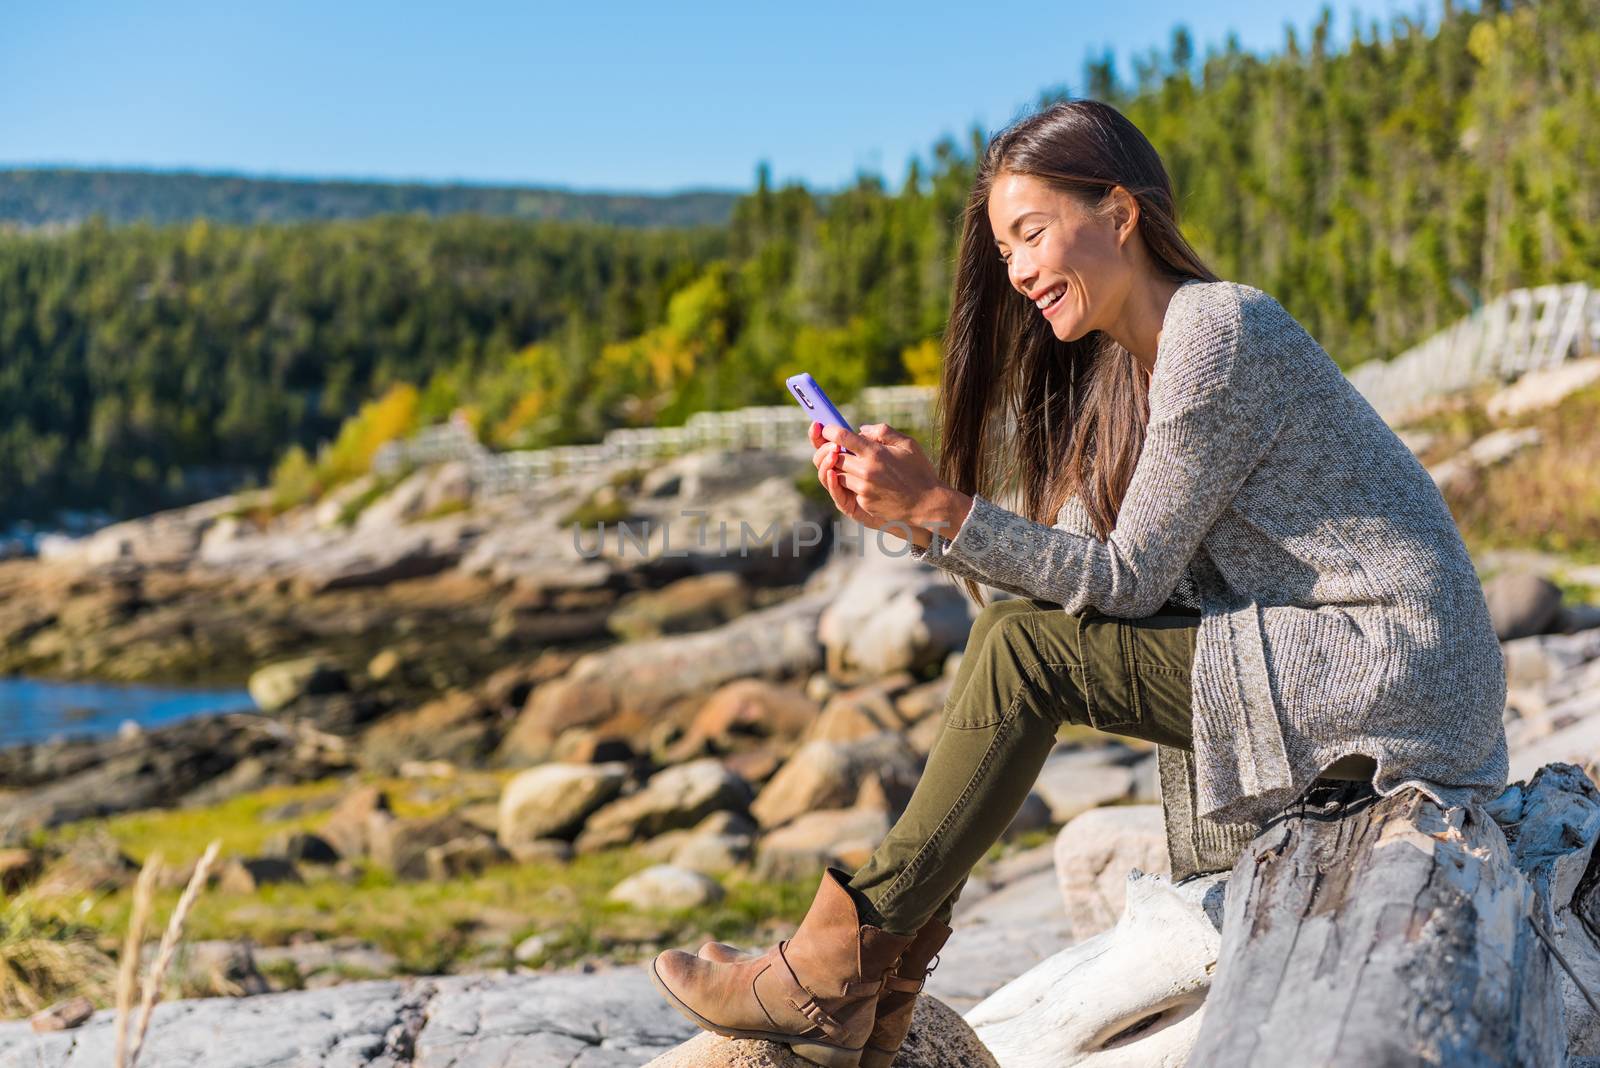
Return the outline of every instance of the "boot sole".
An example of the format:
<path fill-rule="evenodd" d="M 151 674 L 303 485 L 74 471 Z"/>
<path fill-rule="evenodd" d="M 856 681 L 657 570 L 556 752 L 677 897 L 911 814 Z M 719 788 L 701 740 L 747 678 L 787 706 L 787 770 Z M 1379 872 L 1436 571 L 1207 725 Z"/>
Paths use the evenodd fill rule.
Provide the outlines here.
<path fill-rule="evenodd" d="M 714 1023 L 696 1012 L 676 996 L 658 974 L 654 960 L 649 969 L 653 985 L 676 1010 L 703 1029 L 727 1038 L 763 1040 L 788 1045 L 796 1054 L 827 1068 L 859 1068 L 863 1050 L 822 1044 L 810 1041 L 796 1041 L 796 1036 L 779 1032 L 737 1029 Z"/>

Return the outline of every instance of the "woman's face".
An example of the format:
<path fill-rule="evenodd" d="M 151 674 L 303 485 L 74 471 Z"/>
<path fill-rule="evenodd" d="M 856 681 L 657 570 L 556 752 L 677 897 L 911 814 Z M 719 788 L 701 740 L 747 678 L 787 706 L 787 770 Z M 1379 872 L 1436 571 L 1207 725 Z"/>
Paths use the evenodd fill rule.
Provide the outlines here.
<path fill-rule="evenodd" d="M 1010 284 L 1043 314 L 1058 339 L 1070 342 L 1113 322 L 1133 279 L 1125 239 L 1135 230 L 1127 215 L 1096 216 L 1077 199 L 1032 176 L 1001 172 L 992 183 L 988 200 L 988 214 L 999 254 L 1006 262 Z M 1059 292 L 1060 296 L 1053 304 L 1048 302 Z"/>

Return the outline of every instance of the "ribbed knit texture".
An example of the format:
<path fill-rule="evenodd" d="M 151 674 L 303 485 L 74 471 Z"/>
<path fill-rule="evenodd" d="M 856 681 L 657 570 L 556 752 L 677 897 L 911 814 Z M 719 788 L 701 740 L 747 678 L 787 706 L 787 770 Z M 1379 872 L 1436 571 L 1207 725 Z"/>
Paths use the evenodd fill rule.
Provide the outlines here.
<path fill-rule="evenodd" d="M 1021 517 L 978 495 L 957 533 L 913 554 L 956 574 L 1079 612 L 1092 606 L 1113 617 L 1147 617 L 1171 598 L 1202 610 L 1192 677 L 1196 816 L 1219 822 L 1263 822 L 1297 797 L 1323 769 L 1345 754 L 1362 753 L 1376 761 L 1379 794 L 1415 785 L 1444 805 L 1490 800 L 1506 783 L 1508 759 L 1502 716 L 1506 693 L 1503 660 L 1475 569 L 1433 479 L 1309 334 L 1269 294 L 1239 283 L 1188 281 L 1177 290 L 1165 313 L 1150 390 L 1147 435 L 1114 529 L 1105 542 L 1094 536 L 1080 502 L 1070 502 L 1052 527 Z"/>

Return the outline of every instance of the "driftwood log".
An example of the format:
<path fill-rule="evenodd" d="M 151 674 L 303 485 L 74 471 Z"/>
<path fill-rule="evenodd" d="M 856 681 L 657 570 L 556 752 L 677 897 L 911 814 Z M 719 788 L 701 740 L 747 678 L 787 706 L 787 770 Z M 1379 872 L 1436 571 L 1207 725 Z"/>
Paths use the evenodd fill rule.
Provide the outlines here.
<path fill-rule="evenodd" d="M 1586 993 L 1600 958 L 1593 927 L 1594 846 L 1600 827 L 1600 796 L 1579 769 L 1552 764 L 1487 806 L 1442 809 L 1414 789 L 1379 799 L 1362 783 L 1320 790 L 1272 822 L 1237 861 L 1230 877 L 1216 978 L 1188 1064 L 1194 1068 L 1297 1065 L 1562 1065 L 1568 1063 L 1570 1031 L 1578 1054 L 1592 1039 L 1595 1021 Z"/>
<path fill-rule="evenodd" d="M 1578 767 L 1552 763 L 1487 805 L 1443 810 L 1412 790 L 1381 800 L 1354 786 L 1315 795 L 1268 826 L 1228 874 L 1172 884 L 1163 876 L 1131 875 L 1125 913 L 1116 927 L 1046 959 L 969 1011 L 966 1018 L 1003 1068 L 1162 1068 L 1250 1065 L 1516 1065 L 1600 1068 L 1600 1010 L 1590 999 L 1600 988 L 1600 793 Z"/>

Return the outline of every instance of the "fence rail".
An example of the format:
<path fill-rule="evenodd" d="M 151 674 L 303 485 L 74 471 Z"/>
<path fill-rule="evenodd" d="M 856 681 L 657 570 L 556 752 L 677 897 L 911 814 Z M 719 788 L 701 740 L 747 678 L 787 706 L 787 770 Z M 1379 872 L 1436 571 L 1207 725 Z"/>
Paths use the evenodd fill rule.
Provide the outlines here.
<path fill-rule="evenodd" d="M 1512 291 L 1490 302 L 1446 330 L 1393 359 L 1364 362 L 1348 372 L 1351 383 L 1391 422 L 1435 397 L 1492 381 L 1503 381 L 1583 355 L 1600 352 L 1600 289 L 1576 283 Z M 517 492 L 560 474 L 591 472 L 617 463 L 647 461 L 705 449 L 776 448 L 791 442 L 809 418 L 793 404 L 696 413 L 681 427 L 616 429 L 599 443 L 497 453 L 483 447 L 465 421 L 455 420 L 423 430 L 408 440 L 388 443 L 379 450 L 373 467 L 381 474 L 411 466 L 453 461 L 467 462 L 480 489 L 488 493 Z M 935 392 L 932 387 L 891 386 L 865 388 L 854 403 L 840 406 L 851 422 L 886 422 L 909 431 L 927 431 L 932 425 Z"/>

